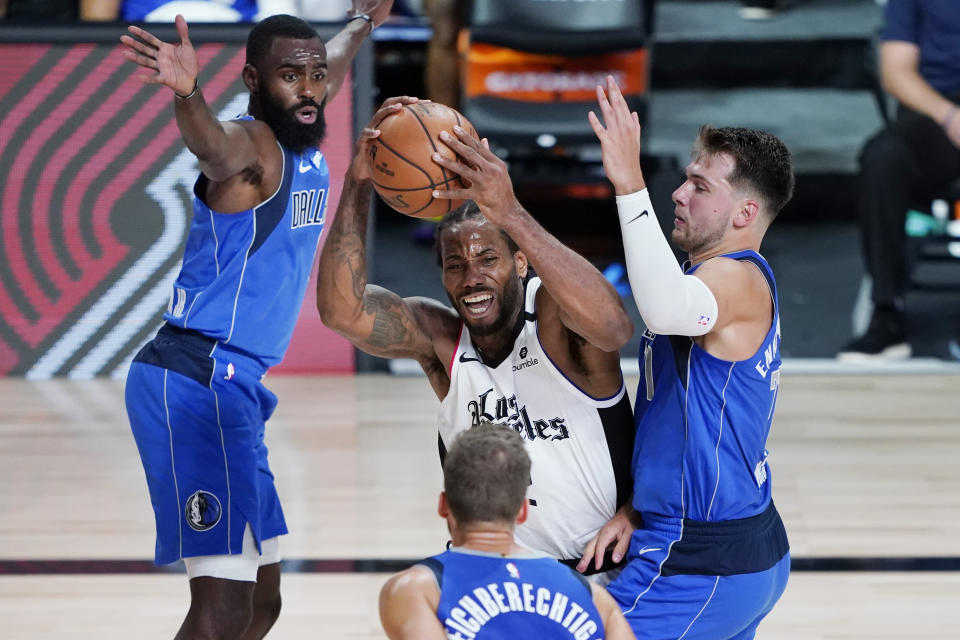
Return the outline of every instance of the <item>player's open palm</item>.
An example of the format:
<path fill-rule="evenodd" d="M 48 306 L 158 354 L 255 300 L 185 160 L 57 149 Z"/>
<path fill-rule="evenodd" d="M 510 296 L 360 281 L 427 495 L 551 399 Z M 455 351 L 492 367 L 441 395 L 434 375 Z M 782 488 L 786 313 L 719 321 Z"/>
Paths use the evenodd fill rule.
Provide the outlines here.
<path fill-rule="evenodd" d="M 128 26 L 128 31 L 137 38 L 126 35 L 120 36 L 121 43 L 125 46 L 124 55 L 126 59 L 154 72 L 150 74 L 142 74 L 138 76 L 146 84 L 161 84 L 167 86 L 180 95 L 189 95 L 194 89 L 199 70 L 199 64 L 196 52 L 189 38 L 188 27 L 183 15 L 177 15 L 176 20 L 176 27 L 181 43 L 173 44 L 163 42 L 152 34 L 136 26 Z"/>
<path fill-rule="evenodd" d="M 617 190 L 617 194 L 633 192 L 643 186 L 635 184 L 638 178 L 642 181 L 642 173 L 640 165 L 641 129 L 638 115 L 631 111 L 615 80 L 608 75 L 606 87 L 597 86 L 598 105 L 603 119 L 602 123 L 593 111 L 589 112 L 588 119 L 601 144 L 603 165 L 608 178 Z"/>

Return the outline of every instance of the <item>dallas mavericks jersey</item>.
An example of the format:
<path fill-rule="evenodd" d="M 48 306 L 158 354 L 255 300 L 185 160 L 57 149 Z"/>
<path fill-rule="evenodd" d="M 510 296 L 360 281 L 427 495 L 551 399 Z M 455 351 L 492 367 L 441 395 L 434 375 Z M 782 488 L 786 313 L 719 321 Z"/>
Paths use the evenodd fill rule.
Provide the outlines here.
<path fill-rule="evenodd" d="M 449 637 L 467 640 L 512 640 L 519 637 L 544 639 L 557 638 L 585 640 L 601 639 L 606 635 L 602 619 L 593 601 L 591 589 L 585 578 L 571 569 L 548 557 L 537 555 L 504 556 L 461 548 L 454 548 L 420 563 L 433 571 L 440 591 L 437 615 Z"/>
<path fill-rule="evenodd" d="M 172 22 L 177 13 L 182 13 L 188 21 L 245 22 L 254 22 L 258 9 L 256 0 L 125 0 L 122 4 L 122 16 L 124 20 L 168 22 Z"/>
<path fill-rule="evenodd" d="M 450 367 L 450 389 L 440 405 L 438 424 L 442 450 L 450 447 L 456 435 L 485 421 L 506 425 L 522 434 L 532 463 L 528 518 L 515 532 L 518 544 L 560 559 L 580 559 L 584 547 L 629 495 L 629 459 L 633 428 L 629 402 L 623 383 L 616 394 L 608 398 L 592 398 L 567 379 L 542 349 L 538 337 L 534 302 L 542 281 L 534 276 L 526 285 L 524 321 L 510 355 L 496 367 L 488 366 L 481 360 L 464 326 Z"/>
<path fill-rule="evenodd" d="M 329 172 L 322 152 L 311 149 L 299 154 L 280 146 L 283 156 L 283 175 L 277 191 L 265 202 L 250 210 L 227 214 L 212 211 L 202 199 L 207 180 L 202 173 L 194 188 L 194 214 L 186 243 L 181 271 L 176 280 L 165 320 L 171 325 L 196 331 L 250 355 L 266 368 L 280 362 L 292 337 L 324 223 L 329 189 Z"/>
<path fill-rule="evenodd" d="M 779 307 L 773 273 L 764 259 L 754 251 L 739 251 L 724 256 L 756 264 L 768 282 L 774 306 L 773 320 L 763 342 L 753 357 L 735 362 L 720 360 L 697 346 L 691 337 L 643 334 L 640 356 L 643 363 L 635 408 L 637 427 L 634 456 L 634 506 L 637 511 L 706 522 L 744 518 L 763 512 L 770 502 L 771 486 L 766 444 L 778 393 L 781 367 Z"/>

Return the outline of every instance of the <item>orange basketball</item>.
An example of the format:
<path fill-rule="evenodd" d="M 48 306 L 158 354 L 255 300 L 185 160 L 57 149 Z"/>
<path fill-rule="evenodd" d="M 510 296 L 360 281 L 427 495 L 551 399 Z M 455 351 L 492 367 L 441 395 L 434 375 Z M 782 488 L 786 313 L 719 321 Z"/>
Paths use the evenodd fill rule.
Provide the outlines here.
<path fill-rule="evenodd" d="M 373 141 L 370 151 L 373 186 L 384 202 L 401 213 L 418 218 L 428 218 L 440 216 L 461 205 L 463 200 L 433 199 L 432 190 L 459 189 L 464 187 L 458 176 L 435 163 L 430 157 L 435 151 L 453 160 L 457 155 L 439 139 L 439 131 L 446 130 L 453 136 L 453 125 L 459 125 L 476 139 L 476 130 L 465 117 L 453 108 L 434 102 L 419 102 L 402 107 L 400 111 L 385 118 L 379 125 L 380 136 Z"/>

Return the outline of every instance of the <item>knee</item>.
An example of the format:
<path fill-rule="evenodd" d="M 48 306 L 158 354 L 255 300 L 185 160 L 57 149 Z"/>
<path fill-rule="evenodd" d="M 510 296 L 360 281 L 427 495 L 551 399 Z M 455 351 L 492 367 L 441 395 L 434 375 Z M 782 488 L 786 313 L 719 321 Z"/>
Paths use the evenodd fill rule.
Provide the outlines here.
<path fill-rule="evenodd" d="M 282 601 L 280 594 L 278 592 L 258 601 L 254 602 L 254 617 L 261 623 L 266 623 L 267 627 L 272 626 L 280 616 Z"/>

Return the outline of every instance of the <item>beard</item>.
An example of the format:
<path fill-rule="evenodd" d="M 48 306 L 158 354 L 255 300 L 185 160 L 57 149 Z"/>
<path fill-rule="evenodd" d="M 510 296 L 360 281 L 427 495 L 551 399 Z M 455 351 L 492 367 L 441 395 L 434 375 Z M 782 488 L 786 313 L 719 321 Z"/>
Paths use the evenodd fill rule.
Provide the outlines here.
<path fill-rule="evenodd" d="M 325 137 L 326 131 L 326 124 L 324 112 L 326 97 L 319 105 L 312 100 L 303 100 L 288 109 L 268 91 L 262 91 L 255 95 L 262 119 L 271 128 L 280 144 L 300 154 L 309 149 L 318 147 Z M 317 111 L 316 122 L 305 124 L 298 121 L 295 114 L 296 110 L 310 106 L 315 107 Z"/>
<path fill-rule="evenodd" d="M 702 252 L 716 246 L 723 238 L 726 233 L 727 225 L 722 225 L 718 224 L 712 229 L 701 230 L 696 230 L 694 236 L 688 226 L 687 234 L 684 236 L 678 235 L 676 228 L 671 234 L 671 239 L 674 245 L 687 254 L 694 254 Z"/>
<path fill-rule="evenodd" d="M 506 286 L 499 297 L 499 312 L 496 318 L 490 324 L 482 325 L 474 324 L 465 313 L 460 315 L 472 336 L 487 336 L 495 334 L 516 320 L 513 314 L 523 305 L 522 299 L 524 288 L 515 269 L 509 280 L 510 285 Z M 451 298 L 455 309 L 457 303 Z M 524 313 L 521 308 L 520 313 Z"/>

